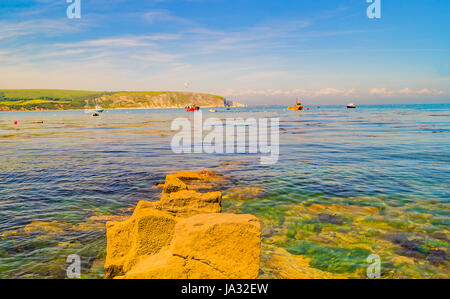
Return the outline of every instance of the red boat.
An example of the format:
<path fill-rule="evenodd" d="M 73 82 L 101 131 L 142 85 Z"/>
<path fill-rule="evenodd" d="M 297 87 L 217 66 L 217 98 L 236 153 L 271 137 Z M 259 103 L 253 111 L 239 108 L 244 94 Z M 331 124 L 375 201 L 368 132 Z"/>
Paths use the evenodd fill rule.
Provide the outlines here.
<path fill-rule="evenodd" d="M 194 105 L 190 105 L 186 107 L 185 108 L 187 112 L 191 112 L 198 111 L 200 108 L 198 106 Z"/>

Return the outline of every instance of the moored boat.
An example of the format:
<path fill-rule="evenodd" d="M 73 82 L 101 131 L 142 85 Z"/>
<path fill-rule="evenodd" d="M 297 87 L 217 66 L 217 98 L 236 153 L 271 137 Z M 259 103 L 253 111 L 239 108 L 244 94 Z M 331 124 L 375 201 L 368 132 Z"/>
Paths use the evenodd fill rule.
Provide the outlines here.
<path fill-rule="evenodd" d="M 350 104 L 347 104 L 347 108 L 350 109 L 355 109 L 356 107 L 356 105 L 352 103 L 348 103 Z"/>
<path fill-rule="evenodd" d="M 100 106 L 98 105 L 93 109 L 86 108 L 85 111 L 86 114 L 91 114 L 100 113 L 104 112 L 104 109 Z"/>
<path fill-rule="evenodd" d="M 197 111 L 201 108 L 195 105 L 192 104 L 185 107 L 185 108 L 187 112 L 192 112 Z"/>
<path fill-rule="evenodd" d="M 303 110 L 303 108 L 302 103 L 298 101 L 298 100 L 297 98 L 296 105 L 297 106 L 291 107 L 293 106 L 289 107 L 288 106 L 288 110 L 294 110 L 298 111 Z"/>

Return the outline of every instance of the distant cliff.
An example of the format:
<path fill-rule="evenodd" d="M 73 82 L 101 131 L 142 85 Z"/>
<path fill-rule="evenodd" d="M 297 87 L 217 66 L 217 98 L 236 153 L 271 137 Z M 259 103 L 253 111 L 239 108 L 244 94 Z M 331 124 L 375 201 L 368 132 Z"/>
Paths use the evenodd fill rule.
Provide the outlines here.
<path fill-rule="evenodd" d="M 0 90 L 0 111 L 54 110 L 69 110 L 89 108 L 99 105 L 106 109 L 127 108 L 183 108 L 191 103 L 202 107 L 225 107 L 225 101 L 223 97 L 214 95 L 190 92 L 151 91 L 147 92 L 110 92 L 88 91 L 62 90 L 38 90 Z"/>
<path fill-rule="evenodd" d="M 224 98 L 219 96 L 206 94 L 187 92 L 121 92 L 119 93 L 115 93 L 111 95 L 105 95 L 88 102 L 91 104 L 97 103 L 104 108 L 183 108 L 190 104 L 193 104 L 202 107 L 224 107 Z"/>

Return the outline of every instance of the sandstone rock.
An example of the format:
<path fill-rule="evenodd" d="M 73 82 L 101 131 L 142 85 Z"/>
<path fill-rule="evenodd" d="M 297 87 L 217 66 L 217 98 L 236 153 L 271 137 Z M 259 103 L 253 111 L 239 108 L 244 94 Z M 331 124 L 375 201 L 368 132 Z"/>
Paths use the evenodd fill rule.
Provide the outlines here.
<path fill-rule="evenodd" d="M 213 183 L 205 183 L 201 181 L 195 181 L 189 183 L 188 188 L 190 190 L 211 190 L 217 187 L 217 184 Z"/>
<path fill-rule="evenodd" d="M 175 175 L 167 175 L 163 190 L 163 193 L 169 194 L 169 193 L 182 191 L 183 190 L 188 190 L 188 189 L 185 183 L 184 183 Z"/>
<path fill-rule="evenodd" d="M 152 187 L 155 188 L 162 188 L 164 193 L 168 193 L 175 192 L 183 190 L 209 190 L 217 187 L 219 183 L 225 182 L 225 179 L 221 176 L 217 174 L 212 171 L 203 170 L 198 172 L 192 171 L 181 171 L 177 173 L 171 174 L 166 176 L 166 180 L 164 184 L 157 184 Z"/>
<path fill-rule="evenodd" d="M 261 237 L 260 228 L 260 224 L 256 217 L 249 215 L 243 215 L 222 213 L 224 214 L 208 214 L 196 215 L 186 219 L 181 220 L 175 227 L 175 236 L 173 242 L 173 255 L 180 257 L 188 261 L 196 261 L 205 265 L 221 273 L 228 278 L 256 278 L 259 270 Z M 199 271 L 198 274 L 200 279 L 203 272 Z M 194 269 L 190 269 L 190 272 L 195 273 Z"/>
<path fill-rule="evenodd" d="M 219 214 L 200 214 L 181 220 L 175 227 L 175 235 L 171 246 L 155 255 L 142 257 L 138 263 L 128 272 L 120 278 L 154 278 L 159 279 L 163 278 L 176 279 L 221 279 L 225 278 L 246 279 L 253 279 L 257 277 L 259 271 L 260 251 L 260 223 L 253 215 Z"/>
<path fill-rule="evenodd" d="M 206 213 L 221 213 L 221 192 L 217 191 L 215 192 L 201 193 L 191 190 L 184 190 L 179 192 L 169 193 L 163 193 L 160 201 L 155 204 L 160 209 L 171 213 L 175 213 L 178 217 L 185 217 L 197 214 Z"/>
<path fill-rule="evenodd" d="M 173 232 L 176 221 L 174 216 L 162 211 L 153 208 L 152 204 L 141 200 L 138 204 L 132 216 L 127 220 L 123 222 L 107 222 L 107 256 L 105 264 L 105 278 L 110 278 L 124 273 L 130 269 L 137 261 L 140 256 L 146 255 L 157 254 L 164 246 L 168 246 L 173 236 Z"/>
<path fill-rule="evenodd" d="M 117 277 L 115 278 L 124 279 L 122 278 L 129 279 L 184 279 L 188 278 L 188 274 L 184 268 L 185 263 L 184 259 L 178 257 L 174 257 L 169 247 L 155 255 L 150 255 L 142 257 L 138 263 L 125 275 Z"/>
<path fill-rule="evenodd" d="M 167 176 L 160 201 L 156 202 L 140 201 L 130 218 L 122 222 L 107 222 L 107 257 L 105 263 L 105 278 L 257 278 L 259 269 L 261 235 L 259 221 L 252 215 L 221 214 L 221 191 L 201 193 L 191 189 L 222 178 L 209 170 L 200 172 L 181 172 Z"/>
<path fill-rule="evenodd" d="M 160 189 L 164 188 L 164 183 L 158 183 L 154 185 L 151 187 L 155 189 L 162 188 Z"/>

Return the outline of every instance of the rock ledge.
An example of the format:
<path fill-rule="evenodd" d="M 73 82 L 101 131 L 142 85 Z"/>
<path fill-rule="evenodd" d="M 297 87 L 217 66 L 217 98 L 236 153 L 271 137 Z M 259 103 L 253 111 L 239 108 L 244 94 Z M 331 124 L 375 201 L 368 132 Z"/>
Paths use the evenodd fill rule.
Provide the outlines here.
<path fill-rule="evenodd" d="M 143 201 L 139 202 L 130 218 L 122 222 L 107 221 L 107 255 L 105 265 L 105 278 L 146 279 L 219 279 L 223 278 L 246 279 L 253 279 L 258 276 L 260 261 L 261 233 L 259 220 L 252 215 L 221 213 L 221 191 L 202 193 L 191 190 L 190 186 L 213 182 L 222 178 L 209 170 L 200 172 L 180 172 L 176 174 L 167 175 L 160 201 L 156 202 Z"/>

